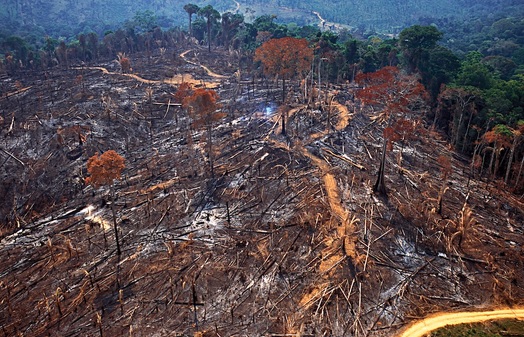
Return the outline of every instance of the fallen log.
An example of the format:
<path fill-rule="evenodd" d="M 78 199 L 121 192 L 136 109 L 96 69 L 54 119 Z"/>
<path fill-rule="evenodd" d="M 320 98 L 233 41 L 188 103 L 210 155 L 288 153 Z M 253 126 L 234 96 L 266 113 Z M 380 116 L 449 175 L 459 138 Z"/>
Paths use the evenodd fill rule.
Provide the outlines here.
<path fill-rule="evenodd" d="M 0 97 L 0 100 L 6 99 L 12 96 L 14 96 L 24 92 L 32 88 L 32 86 L 31 86 L 20 89 L 14 92 L 9 92 L 4 95 L 5 96 Z"/>
<path fill-rule="evenodd" d="M 328 154 L 345 162 L 364 171 L 365 170 L 366 170 L 364 166 L 361 165 L 354 162 L 346 156 L 344 155 L 339 155 L 330 150 L 326 148 L 322 148 L 322 151 L 326 152 Z"/>

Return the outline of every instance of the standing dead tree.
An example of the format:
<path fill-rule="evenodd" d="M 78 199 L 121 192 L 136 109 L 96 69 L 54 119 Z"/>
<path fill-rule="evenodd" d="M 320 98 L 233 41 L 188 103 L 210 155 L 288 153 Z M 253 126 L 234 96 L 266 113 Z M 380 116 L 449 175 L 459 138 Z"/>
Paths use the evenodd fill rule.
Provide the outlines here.
<path fill-rule="evenodd" d="M 92 185 L 96 188 L 101 186 L 108 185 L 111 187 L 111 206 L 116 244 L 117 246 L 117 255 L 120 256 L 121 252 L 118 234 L 117 220 L 114 205 L 115 194 L 114 189 L 114 179 L 121 179 L 121 173 L 125 166 L 123 157 L 113 150 L 109 150 L 100 155 L 97 153 L 91 157 L 89 159 L 87 163 L 87 169 L 90 176 L 86 179 L 86 183 Z"/>
<path fill-rule="evenodd" d="M 373 187 L 373 191 L 383 195 L 387 194 L 386 186 L 384 181 L 386 152 L 398 135 L 392 129 L 395 120 L 401 119 L 407 112 L 420 107 L 421 100 L 425 95 L 425 91 L 423 86 L 415 77 L 402 74 L 398 68 L 390 66 L 381 69 L 373 73 L 359 74 L 356 80 L 363 88 L 356 94 L 363 104 L 368 104 L 379 109 L 380 113 L 376 116 L 371 118 L 375 121 L 385 124 L 383 135 L 383 140 L 380 166 L 376 182 Z"/>
<path fill-rule="evenodd" d="M 212 136 L 212 128 L 213 124 L 226 116 L 224 112 L 219 111 L 218 96 L 214 90 L 200 89 L 196 89 L 191 96 L 186 97 L 183 102 L 183 106 L 188 110 L 193 120 L 193 125 L 196 127 L 203 125 L 206 127 L 208 140 L 207 141 L 209 162 L 212 178 L 214 175 Z"/>

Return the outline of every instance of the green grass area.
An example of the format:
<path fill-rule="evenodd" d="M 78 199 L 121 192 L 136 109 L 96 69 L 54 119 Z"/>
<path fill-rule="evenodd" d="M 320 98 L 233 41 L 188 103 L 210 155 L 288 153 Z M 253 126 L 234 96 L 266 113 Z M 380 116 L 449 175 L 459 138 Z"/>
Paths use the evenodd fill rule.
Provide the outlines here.
<path fill-rule="evenodd" d="M 436 330 L 429 335 L 431 337 L 524 337 L 524 321 L 514 320 L 502 320 L 498 321 L 495 321 L 480 323 L 449 326 Z"/>

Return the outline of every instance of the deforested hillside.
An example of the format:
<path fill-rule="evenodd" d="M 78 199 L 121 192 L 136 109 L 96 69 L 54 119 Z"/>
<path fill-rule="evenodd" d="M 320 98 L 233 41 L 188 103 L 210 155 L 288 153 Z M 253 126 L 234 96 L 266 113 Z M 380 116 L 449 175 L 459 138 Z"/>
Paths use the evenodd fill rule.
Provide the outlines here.
<path fill-rule="evenodd" d="M 499 18 L 494 14 L 474 23 L 440 20 L 455 31 L 450 38 L 434 24 L 409 26 L 396 34 L 380 34 L 330 21 L 321 9 L 294 9 L 281 2 L 266 3 L 264 15 L 256 16 L 260 2 L 234 2 L 217 5 L 180 3 L 182 26 L 165 27 L 167 17 L 135 3 L 139 11 L 108 30 L 83 26 L 89 20 L 67 23 L 64 36 L 44 34 L 45 28 L 23 35 L 0 35 L 0 336 L 235 336 L 294 337 L 317 336 L 420 337 L 419 325 L 429 332 L 452 321 L 456 324 L 481 317 L 523 318 L 524 308 L 524 23 L 516 10 L 513 17 Z M 12 1 L 2 14 L 19 19 L 3 24 L 15 30 L 35 27 L 16 25 L 18 20 L 48 16 L 83 4 L 57 1 L 43 13 L 28 12 L 45 2 Z M 276 20 L 282 15 L 310 15 L 314 23 L 306 26 Z M 134 12 L 131 4 L 123 1 L 120 7 L 103 8 L 123 15 Z M 59 16 L 47 26 L 57 28 Z M 503 334 L 519 334 L 508 327 Z"/>
<path fill-rule="evenodd" d="M 286 81 L 287 85 L 255 70 L 250 56 L 218 48 L 209 53 L 205 47 L 182 40 L 173 47 L 119 57 L 120 69 L 111 61 L 2 76 L 1 123 L 2 234 L 0 242 L 0 325 L 5 336 L 21 335 L 104 336 L 349 336 L 394 336 L 412 321 L 438 311 L 518 305 L 524 300 L 523 203 L 499 181 L 483 176 L 427 120 L 427 98 L 417 78 L 391 66 L 344 83 Z M 105 165 L 93 159 L 112 150 L 124 159 L 125 168 L 100 185 L 91 183 Z M 394 99 L 383 100 L 381 93 L 390 93 Z M 272 55 L 256 54 L 265 62 Z"/>

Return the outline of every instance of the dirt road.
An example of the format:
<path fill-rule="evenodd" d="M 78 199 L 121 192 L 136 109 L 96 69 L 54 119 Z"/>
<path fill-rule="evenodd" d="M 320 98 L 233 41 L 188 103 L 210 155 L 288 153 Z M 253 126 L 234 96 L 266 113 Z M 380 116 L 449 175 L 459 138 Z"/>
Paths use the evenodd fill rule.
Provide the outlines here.
<path fill-rule="evenodd" d="M 185 51 L 179 55 L 184 61 L 190 64 L 200 67 L 206 71 L 208 75 L 214 78 L 220 79 L 225 78 L 227 78 L 227 76 L 221 75 L 214 72 L 208 68 L 208 67 L 198 63 L 191 61 L 186 58 L 186 54 L 187 54 L 193 50 L 187 50 Z"/>
<path fill-rule="evenodd" d="M 517 319 L 524 320 L 524 308 L 518 308 L 514 309 L 501 309 L 490 311 L 454 313 L 439 314 L 429 317 L 410 326 L 401 334 L 397 337 L 422 337 L 434 330 L 449 325 L 455 325 L 467 323 L 484 322 L 484 321 L 504 319 Z"/>
<path fill-rule="evenodd" d="M 343 24 L 333 22 L 329 22 L 324 19 L 319 12 L 315 11 L 310 12 L 317 17 L 319 21 L 318 26 L 321 30 L 332 29 L 337 30 L 335 31 L 340 31 L 344 29 L 351 30 L 353 27 Z"/>
<path fill-rule="evenodd" d="M 219 85 L 218 81 L 216 82 L 205 81 L 196 79 L 195 80 L 191 74 L 176 74 L 171 78 L 160 80 L 153 80 L 145 79 L 135 74 L 129 73 L 114 72 L 110 72 L 107 68 L 94 66 L 92 67 L 82 67 L 84 68 L 77 67 L 72 69 L 79 69 L 77 70 L 85 69 L 89 69 L 98 70 L 102 71 L 102 73 L 110 75 L 116 75 L 128 77 L 136 80 L 142 83 L 155 85 L 164 83 L 172 85 L 179 85 L 183 82 L 189 83 L 196 86 L 201 85 L 207 88 L 213 89 L 218 87 Z M 191 52 L 191 50 L 187 50 L 179 55 L 184 61 L 190 64 L 200 67 L 206 71 L 208 75 L 216 79 L 223 79 L 228 77 L 214 72 L 207 67 L 201 64 L 191 61 L 186 58 L 187 53 Z"/>

